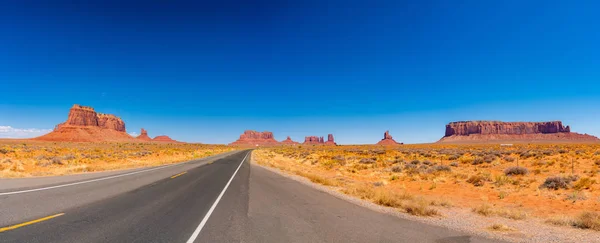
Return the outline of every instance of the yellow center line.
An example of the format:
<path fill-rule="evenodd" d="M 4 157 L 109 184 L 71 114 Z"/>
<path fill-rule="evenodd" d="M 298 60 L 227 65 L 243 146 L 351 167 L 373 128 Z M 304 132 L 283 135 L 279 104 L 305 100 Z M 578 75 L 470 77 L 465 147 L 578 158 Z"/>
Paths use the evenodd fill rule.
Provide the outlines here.
<path fill-rule="evenodd" d="M 171 179 L 175 178 L 182 175 L 187 173 L 188 172 L 184 172 L 180 173 L 171 177 Z"/>
<path fill-rule="evenodd" d="M 11 230 L 19 228 L 25 226 L 37 223 L 51 219 L 57 217 L 64 215 L 64 213 L 60 213 L 58 214 L 30 221 L 15 225 L 6 227 L 0 228 L 0 233 Z"/>

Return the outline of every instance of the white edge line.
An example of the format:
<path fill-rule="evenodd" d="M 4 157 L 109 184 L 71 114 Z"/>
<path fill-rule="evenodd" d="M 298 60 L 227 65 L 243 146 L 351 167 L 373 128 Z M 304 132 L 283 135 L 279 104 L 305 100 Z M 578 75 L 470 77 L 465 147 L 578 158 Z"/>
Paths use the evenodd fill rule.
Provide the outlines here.
<path fill-rule="evenodd" d="M 84 181 L 78 182 L 59 185 L 55 186 L 39 188 L 27 190 L 17 191 L 8 192 L 0 193 L 0 196 L 18 194 L 31 192 L 40 191 L 59 188 L 89 183 L 94 182 L 111 179 L 140 173 L 147 172 L 155 170 L 167 168 L 173 166 L 179 165 L 183 165 L 188 163 L 192 161 L 189 161 L 189 162 L 174 164 L 164 166 L 145 170 L 132 172 L 123 174 L 95 179 Z"/>
<path fill-rule="evenodd" d="M 199 225 L 188 240 L 187 243 L 193 243 L 196 239 L 209 218 L 219 202 L 230 184 L 240 168 L 250 153 L 249 151 L 244 158 L 240 163 L 236 170 L 223 189 L 209 210 L 204 217 Z"/>

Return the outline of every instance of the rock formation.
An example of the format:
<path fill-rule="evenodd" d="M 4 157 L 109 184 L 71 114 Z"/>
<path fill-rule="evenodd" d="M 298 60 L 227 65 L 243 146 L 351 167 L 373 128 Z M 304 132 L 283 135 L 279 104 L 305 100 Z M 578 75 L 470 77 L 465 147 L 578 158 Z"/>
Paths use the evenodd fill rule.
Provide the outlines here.
<path fill-rule="evenodd" d="M 274 139 L 273 134 L 274 133 L 266 131 L 262 132 L 259 132 L 251 130 L 247 130 L 242 134 L 241 134 L 239 139 L 229 145 L 250 145 L 252 146 L 277 145 L 280 143 Z"/>
<path fill-rule="evenodd" d="M 313 144 L 322 144 L 322 139 L 317 136 L 306 136 L 304 141 L 303 144 L 308 144 L 306 145 Z"/>
<path fill-rule="evenodd" d="M 157 136 L 151 140 L 154 142 L 161 142 L 176 143 L 180 143 L 177 141 L 172 139 L 168 136 L 164 135 L 159 135 L 161 136 Z"/>
<path fill-rule="evenodd" d="M 145 141 L 152 141 L 152 138 L 149 137 L 147 131 L 143 128 L 141 128 L 141 134 L 135 138 Z"/>
<path fill-rule="evenodd" d="M 288 135 L 287 138 L 284 140 L 280 142 L 283 145 L 295 145 L 299 144 L 299 142 L 293 141 Z"/>
<path fill-rule="evenodd" d="M 324 142 L 324 137 L 312 136 L 306 136 L 303 144 L 311 145 L 335 145 L 333 134 L 330 134 L 329 133 L 327 143 L 325 140 Z"/>
<path fill-rule="evenodd" d="M 97 113 L 92 107 L 74 105 L 70 110 L 68 117 L 66 122 L 57 125 L 53 131 L 36 139 L 40 140 L 57 141 L 89 142 L 110 141 L 123 141 L 132 142 L 137 140 L 125 132 L 125 124 L 121 119 L 113 115 Z"/>
<path fill-rule="evenodd" d="M 334 140 L 334 138 L 333 134 L 328 134 L 328 140 L 323 144 L 328 145 L 337 145 Z"/>
<path fill-rule="evenodd" d="M 475 142 L 498 141 L 536 141 L 540 140 L 545 141 L 600 141 L 599 139 L 593 136 L 585 134 L 571 133 L 569 126 L 563 126 L 562 121 L 540 122 L 511 122 L 489 121 L 461 121 L 459 122 L 452 122 L 447 125 L 445 136 L 438 142 Z"/>
<path fill-rule="evenodd" d="M 389 133 L 389 131 L 386 131 L 384 134 L 384 135 L 383 139 L 378 142 L 377 145 L 396 145 L 400 144 L 396 142 Z"/>

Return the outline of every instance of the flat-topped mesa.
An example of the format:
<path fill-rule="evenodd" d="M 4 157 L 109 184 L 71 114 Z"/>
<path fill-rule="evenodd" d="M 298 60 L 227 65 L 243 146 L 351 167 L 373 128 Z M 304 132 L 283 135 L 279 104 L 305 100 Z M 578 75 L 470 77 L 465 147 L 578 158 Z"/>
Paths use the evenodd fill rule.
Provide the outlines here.
<path fill-rule="evenodd" d="M 247 130 L 242 134 L 241 134 L 239 139 L 229 145 L 250 145 L 254 146 L 263 145 L 275 145 L 279 144 L 279 142 L 275 140 L 272 132 L 265 131 L 263 132 L 259 132 L 252 130 Z"/>
<path fill-rule="evenodd" d="M 328 134 L 328 140 L 323 144 L 328 145 L 337 145 L 334 140 L 334 138 L 333 134 Z"/>
<path fill-rule="evenodd" d="M 446 125 L 445 136 L 438 142 L 471 142 L 494 141 L 498 141 L 502 140 L 507 141 L 534 141 L 538 140 L 549 141 L 600 141 L 596 137 L 585 134 L 571 133 L 570 126 L 564 126 L 561 121 L 537 122 L 512 122 L 490 121 L 461 121 L 459 122 L 452 122 Z"/>
<path fill-rule="evenodd" d="M 323 142 L 322 143 L 322 138 L 320 138 L 317 136 L 306 136 L 304 141 L 303 144 L 322 144 Z"/>
<path fill-rule="evenodd" d="M 281 144 L 286 145 L 295 145 L 300 143 L 295 141 L 294 141 L 289 137 L 291 136 L 286 136 L 288 137 L 284 140 L 280 142 Z"/>
<path fill-rule="evenodd" d="M 143 128 L 141 128 L 141 132 L 139 136 L 135 137 L 138 139 L 146 141 L 150 141 L 153 139 L 149 137 L 147 131 Z"/>
<path fill-rule="evenodd" d="M 398 145 L 399 143 L 395 141 L 389 133 L 389 131 L 386 131 L 384 134 L 383 139 L 378 142 L 377 145 Z"/>
<path fill-rule="evenodd" d="M 180 143 L 177 141 L 172 139 L 168 136 L 164 135 L 159 135 L 152 139 L 152 141 L 157 142 L 165 142 L 176 143 Z"/>
<path fill-rule="evenodd" d="M 562 133 L 570 133 L 570 127 L 568 126 L 564 127 L 561 121 L 542 122 L 511 122 L 489 121 L 462 121 L 460 122 L 455 122 L 449 123 L 446 127 L 446 137 L 454 135 L 461 135 L 480 134 L 484 135 L 489 134 L 510 134 L 514 135 L 529 134 L 539 134 Z"/>

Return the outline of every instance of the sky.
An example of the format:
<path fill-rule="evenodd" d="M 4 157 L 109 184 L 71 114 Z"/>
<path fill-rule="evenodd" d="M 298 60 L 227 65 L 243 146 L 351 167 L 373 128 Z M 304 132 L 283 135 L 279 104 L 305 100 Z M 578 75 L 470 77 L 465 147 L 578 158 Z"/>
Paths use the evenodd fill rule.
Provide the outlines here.
<path fill-rule="evenodd" d="M 208 143 L 231 143 L 245 130 L 272 131 L 278 141 L 290 136 L 294 140 L 303 142 L 304 136 L 333 134 L 339 144 L 370 144 L 379 141 L 387 129 L 398 142 L 413 143 L 433 142 L 443 137 L 446 123 L 465 120 L 536 121 L 561 120 L 575 131 L 600 136 L 600 24 L 596 14 L 600 4 L 596 1 L 252 1 L 1 1 L 0 7 L 0 137 L 34 137 L 50 131 L 57 124 L 66 120 L 69 108 L 74 104 L 90 106 L 103 113 L 114 114 L 124 119 L 128 133 L 137 133 L 144 127 L 153 136 L 166 134 L 177 140 Z"/>

